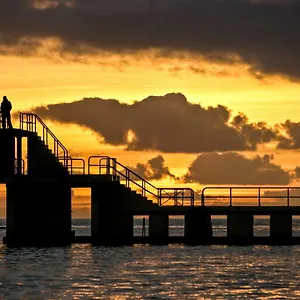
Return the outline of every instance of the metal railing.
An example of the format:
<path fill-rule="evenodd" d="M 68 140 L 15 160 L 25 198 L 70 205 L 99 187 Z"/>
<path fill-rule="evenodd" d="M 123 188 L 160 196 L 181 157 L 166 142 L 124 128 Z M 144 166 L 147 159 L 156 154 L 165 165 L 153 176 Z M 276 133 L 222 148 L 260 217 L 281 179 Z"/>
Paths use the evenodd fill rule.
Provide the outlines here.
<path fill-rule="evenodd" d="M 85 161 L 83 158 L 76 158 L 69 156 L 68 159 L 68 163 L 67 168 L 69 172 L 70 175 L 78 174 L 83 175 L 85 175 L 86 172 Z M 64 159 L 64 157 L 59 156 L 58 159 L 58 161 L 63 161 Z M 79 165 L 75 165 L 76 162 L 79 162 Z"/>
<path fill-rule="evenodd" d="M 136 173 L 117 161 L 116 158 L 112 158 L 108 156 L 90 156 L 88 160 L 88 174 L 92 174 L 92 168 L 96 166 L 98 174 L 103 175 L 112 175 L 114 180 L 125 181 L 125 186 L 130 188 L 132 184 L 136 190 L 143 196 L 148 198 L 152 200 L 159 205 L 170 205 L 171 202 L 175 206 L 182 206 L 186 205 L 193 206 L 194 204 L 194 191 L 189 188 L 160 188 L 156 187 L 152 184 Z M 96 159 L 95 163 L 92 162 Z"/>
<path fill-rule="evenodd" d="M 129 188 L 132 184 L 139 193 L 143 196 L 148 197 L 159 205 L 166 205 L 183 206 L 185 205 L 194 206 L 194 191 L 189 188 L 158 188 L 130 169 L 120 163 L 114 158 L 107 156 L 90 156 L 88 160 L 88 175 L 91 175 L 91 169 L 96 166 L 98 175 L 113 175 L 113 180 L 125 181 L 125 186 Z M 80 158 L 73 158 L 69 156 L 67 148 L 65 147 L 37 114 L 20 112 L 20 129 L 25 130 L 39 134 L 41 139 L 50 149 L 59 162 L 67 169 L 70 174 L 85 174 L 86 172 L 84 159 Z M 97 159 L 96 163 L 92 163 L 92 159 Z M 80 164 L 75 165 L 76 162 Z"/>
<path fill-rule="evenodd" d="M 41 126 L 41 138 L 44 143 L 50 148 L 57 159 L 61 161 L 64 167 L 68 168 L 69 164 L 69 160 L 70 156 L 68 155 L 68 151 L 65 147 L 48 127 L 38 115 L 31 113 L 26 113 L 20 112 L 20 129 L 25 130 L 32 132 L 38 133 L 38 126 Z"/>
<path fill-rule="evenodd" d="M 245 186 L 243 187 L 206 187 L 202 189 L 201 196 L 201 206 L 226 205 L 230 206 L 247 205 L 245 204 L 252 205 L 261 206 L 269 204 L 275 205 L 290 206 L 292 201 L 299 200 L 300 205 L 300 187 L 273 186 L 269 186 L 249 187 Z M 282 204 L 282 200 L 284 200 Z"/>

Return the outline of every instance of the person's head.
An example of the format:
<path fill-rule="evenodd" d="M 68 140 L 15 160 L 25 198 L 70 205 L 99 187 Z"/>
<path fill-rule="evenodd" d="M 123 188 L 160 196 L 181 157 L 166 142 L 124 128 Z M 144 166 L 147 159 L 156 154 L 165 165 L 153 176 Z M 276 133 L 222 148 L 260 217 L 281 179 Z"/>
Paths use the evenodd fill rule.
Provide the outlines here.
<path fill-rule="evenodd" d="M 3 96 L 3 101 L 7 101 L 7 99 L 8 101 L 7 96 Z"/>

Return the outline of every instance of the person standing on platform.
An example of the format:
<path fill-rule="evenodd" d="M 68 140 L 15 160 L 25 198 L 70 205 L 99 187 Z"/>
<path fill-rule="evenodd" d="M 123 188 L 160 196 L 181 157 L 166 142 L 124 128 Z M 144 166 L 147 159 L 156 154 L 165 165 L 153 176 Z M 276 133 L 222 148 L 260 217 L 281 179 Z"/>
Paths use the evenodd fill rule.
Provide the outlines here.
<path fill-rule="evenodd" d="M 10 130 L 11 129 L 13 128 L 11 120 L 11 113 L 10 113 L 12 109 L 12 105 L 10 101 L 8 100 L 6 96 L 3 96 L 3 100 L 1 104 L 1 108 L 2 122 L 2 128 L 5 129 L 6 129 L 7 126 Z"/>

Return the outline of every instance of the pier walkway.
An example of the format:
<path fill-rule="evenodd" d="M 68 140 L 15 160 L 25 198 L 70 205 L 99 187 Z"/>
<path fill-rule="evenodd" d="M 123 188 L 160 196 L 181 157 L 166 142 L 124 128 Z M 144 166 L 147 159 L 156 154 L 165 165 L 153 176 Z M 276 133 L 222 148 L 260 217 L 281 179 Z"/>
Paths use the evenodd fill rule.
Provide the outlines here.
<path fill-rule="evenodd" d="M 20 113 L 18 129 L 0 129 L 0 183 L 6 184 L 7 192 L 7 223 L 5 243 L 13 245 L 52 244 L 68 244 L 74 242 L 90 241 L 94 244 L 116 244 L 140 242 L 166 243 L 179 241 L 199 244 L 216 243 L 225 243 L 236 244 L 269 242 L 283 244 L 300 243 L 299 238 L 293 237 L 292 226 L 292 217 L 300 215 L 300 188 L 283 186 L 271 187 L 264 186 L 256 187 L 204 187 L 199 196 L 189 187 L 156 187 L 113 157 L 100 155 L 93 155 L 86 159 L 71 156 L 68 150 L 38 115 L 30 113 Z M 80 238 L 75 236 L 71 229 L 71 188 L 91 188 L 91 237 Z M 270 215 L 270 237 L 263 239 L 258 239 L 253 237 L 253 220 L 256 215 Z M 168 218 L 173 215 L 185 215 L 184 238 L 172 238 L 168 236 Z M 133 238 L 133 217 L 138 215 L 149 216 L 149 237 Z M 211 218 L 215 215 L 227 215 L 227 237 L 221 239 L 213 236 Z"/>

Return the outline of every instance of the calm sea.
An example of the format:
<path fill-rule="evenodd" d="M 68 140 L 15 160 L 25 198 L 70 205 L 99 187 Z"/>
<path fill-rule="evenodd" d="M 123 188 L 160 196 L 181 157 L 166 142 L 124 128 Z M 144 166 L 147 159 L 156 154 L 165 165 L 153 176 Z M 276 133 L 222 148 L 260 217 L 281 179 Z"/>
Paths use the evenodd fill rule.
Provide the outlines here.
<path fill-rule="evenodd" d="M 75 244 L 68 247 L 46 248 L 8 248 L 0 243 L 0 299 L 237 299 L 241 298 L 250 299 L 300 299 L 300 246 L 287 246 L 283 247 L 265 246 L 236 247 L 232 246 L 187 246 L 178 244 L 166 246 L 135 245 L 131 247 L 98 247 L 87 244 Z M 73 226 L 77 234 L 86 235 L 90 233 L 89 220 L 73 220 Z M 268 235 L 268 219 L 260 219 L 255 221 L 255 235 Z M 183 221 L 179 219 L 170 219 L 170 235 L 181 235 L 183 231 Z M 213 221 L 215 235 L 226 235 L 225 219 L 217 219 Z M 141 234 L 141 220 L 136 218 L 134 230 L 136 235 Z M 295 219 L 293 224 L 295 235 L 300 235 L 300 221 Z M 5 230 L 0 230 L 0 239 L 5 235 Z"/>

